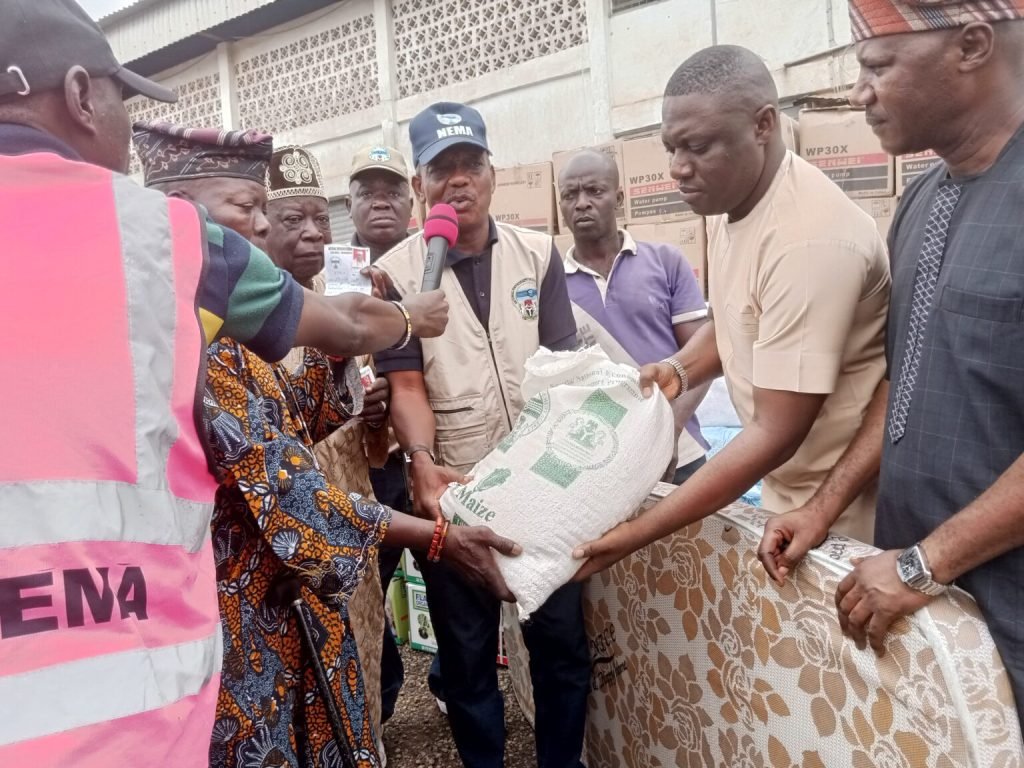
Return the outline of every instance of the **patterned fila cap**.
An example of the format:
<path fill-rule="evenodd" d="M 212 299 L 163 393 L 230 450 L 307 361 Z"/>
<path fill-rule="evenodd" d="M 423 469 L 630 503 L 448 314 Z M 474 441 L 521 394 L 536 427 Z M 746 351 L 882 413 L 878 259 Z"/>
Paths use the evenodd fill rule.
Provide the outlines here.
<path fill-rule="evenodd" d="M 955 28 L 975 22 L 998 22 L 1024 18 L 1024 0 L 979 0 L 964 2 L 956 0 L 849 0 L 849 9 L 854 40 L 859 41 L 879 36 Z"/>

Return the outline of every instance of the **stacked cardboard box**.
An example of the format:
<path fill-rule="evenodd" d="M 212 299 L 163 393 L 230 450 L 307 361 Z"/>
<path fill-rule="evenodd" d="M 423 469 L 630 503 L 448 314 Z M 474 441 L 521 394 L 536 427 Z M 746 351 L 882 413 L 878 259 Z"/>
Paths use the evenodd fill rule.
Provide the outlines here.
<path fill-rule="evenodd" d="M 491 206 L 491 215 L 497 221 L 552 234 L 557 233 L 552 162 L 544 162 L 528 165 L 522 165 L 496 170 L 496 184 Z"/>
<path fill-rule="evenodd" d="M 414 197 L 412 210 L 410 219 L 408 223 L 407 230 L 411 233 L 417 232 L 423 228 L 424 223 L 426 216 L 425 206 L 424 202 Z"/>
<path fill-rule="evenodd" d="M 430 614 L 426 590 L 421 571 L 410 550 L 404 550 L 400 564 L 388 589 L 386 612 L 392 624 L 397 645 L 401 645 L 408 642 L 412 649 L 436 654 L 437 648 L 436 637 Z M 507 666 L 508 660 L 503 637 L 503 632 L 499 630 L 498 645 L 496 652 L 496 664 Z"/>
<path fill-rule="evenodd" d="M 800 155 L 819 168 L 874 218 L 883 237 L 887 236 L 897 202 L 897 163 L 885 151 L 865 119 L 864 112 L 846 107 L 831 107 L 805 110 L 800 113 L 799 133 Z"/>
<path fill-rule="evenodd" d="M 564 257 L 568 251 L 574 244 L 574 239 L 572 233 L 558 234 L 554 238 L 554 244 L 560 255 Z"/>
<path fill-rule="evenodd" d="M 670 160 L 660 136 L 654 135 L 623 141 L 623 159 L 625 171 L 626 224 L 658 224 L 677 221 L 688 221 L 699 217 L 683 200 L 676 181 L 669 174 Z"/>
<path fill-rule="evenodd" d="M 412 649 L 436 653 L 436 641 L 428 608 L 426 590 L 419 566 L 409 550 L 404 550 L 399 568 L 388 591 L 389 608 L 398 645 L 408 641 Z"/>
<path fill-rule="evenodd" d="M 629 225 L 628 230 L 635 240 L 656 243 L 666 243 L 674 246 L 681 251 L 702 290 L 706 293 L 706 262 L 707 242 L 704 218 L 694 220 L 682 222 L 665 221 L 633 225 Z"/>
<path fill-rule="evenodd" d="M 401 564 L 401 569 L 407 582 L 422 585 L 424 584 L 422 573 L 416 560 L 410 550 L 404 550 Z"/>
<path fill-rule="evenodd" d="M 886 153 L 865 119 L 864 111 L 845 108 L 805 109 L 800 116 L 800 155 L 819 168 L 853 199 L 891 197 L 895 194 L 894 182 L 895 170 L 893 158 Z"/>
<path fill-rule="evenodd" d="M 409 611 L 404 578 L 402 573 L 398 570 L 390 583 L 387 592 L 386 613 L 392 627 L 396 644 L 402 645 L 409 641 Z"/>
<path fill-rule="evenodd" d="M 898 201 L 897 197 L 862 199 L 853 201 L 874 219 L 883 238 L 887 238 L 893 219 Z"/>
<path fill-rule="evenodd" d="M 784 113 L 780 113 L 779 116 L 784 142 L 788 150 L 800 154 L 799 126 L 798 122 Z"/>
<path fill-rule="evenodd" d="M 429 611 L 425 586 L 421 584 L 406 583 L 409 617 L 409 633 L 410 647 L 416 650 L 425 651 L 433 653 L 437 651 L 436 639 Z"/>
<path fill-rule="evenodd" d="M 669 176 L 670 160 L 659 134 L 623 140 L 624 186 L 626 206 L 626 227 L 636 241 L 668 243 L 680 250 L 706 297 L 706 255 L 707 245 L 704 219 L 694 212 L 683 200 L 676 181 Z"/>
<path fill-rule="evenodd" d="M 931 167 L 938 160 L 938 156 L 932 151 L 928 151 L 897 157 L 895 161 L 896 169 L 896 196 L 902 196 L 908 184 Z"/>

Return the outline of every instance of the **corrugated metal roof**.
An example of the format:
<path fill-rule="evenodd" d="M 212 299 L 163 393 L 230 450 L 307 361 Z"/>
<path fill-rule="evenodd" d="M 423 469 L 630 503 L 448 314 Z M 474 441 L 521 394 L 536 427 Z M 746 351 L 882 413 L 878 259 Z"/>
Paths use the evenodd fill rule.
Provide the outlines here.
<path fill-rule="evenodd" d="M 214 2 L 199 0 L 137 0 L 136 2 L 106 17 L 100 22 L 115 53 L 122 62 L 134 61 L 152 52 L 212 29 L 220 25 L 274 3 L 279 0 L 221 0 Z"/>
<path fill-rule="evenodd" d="M 331 5 L 338 4 L 335 0 L 223 0 L 214 13 L 208 7 L 216 4 L 201 0 L 138 0 L 110 17 L 110 24 L 102 23 L 118 60 L 143 76 L 152 76 L 214 50 L 219 42 L 242 39 Z M 200 13 L 199 6 L 208 9 Z"/>
<path fill-rule="evenodd" d="M 162 2 L 167 2 L 167 0 L 135 0 L 132 2 L 122 3 L 120 8 L 107 13 L 99 17 L 97 21 L 101 28 L 106 29 L 121 19 L 132 14 L 140 11 L 149 6 Z"/>

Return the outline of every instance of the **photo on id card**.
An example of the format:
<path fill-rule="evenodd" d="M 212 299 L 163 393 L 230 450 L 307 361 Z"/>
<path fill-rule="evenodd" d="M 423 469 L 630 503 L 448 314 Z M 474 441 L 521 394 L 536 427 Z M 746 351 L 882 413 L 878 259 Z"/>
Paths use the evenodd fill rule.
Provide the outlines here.
<path fill-rule="evenodd" d="M 372 291 L 372 281 L 360 272 L 371 264 L 369 249 L 350 245 L 329 244 L 325 246 L 326 296 L 332 296 L 347 292 L 357 292 L 370 295 Z"/>

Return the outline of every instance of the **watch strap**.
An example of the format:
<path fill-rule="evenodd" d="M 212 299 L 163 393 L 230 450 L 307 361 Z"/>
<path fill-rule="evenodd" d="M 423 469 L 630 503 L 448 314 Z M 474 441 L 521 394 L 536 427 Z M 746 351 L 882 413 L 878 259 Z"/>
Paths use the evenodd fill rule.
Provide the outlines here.
<path fill-rule="evenodd" d="M 432 463 L 436 463 L 436 458 L 432 450 L 427 446 L 423 444 L 412 444 L 405 451 L 406 462 L 411 462 L 412 457 L 415 453 L 422 452 L 426 453 L 430 458 Z"/>
<path fill-rule="evenodd" d="M 946 591 L 947 586 L 935 581 L 930 570 L 924 550 L 919 543 L 902 552 L 898 558 L 897 571 L 902 582 L 913 589 L 929 596 L 938 596 Z M 905 561 L 914 565 L 912 573 L 906 573 L 904 566 Z"/>

